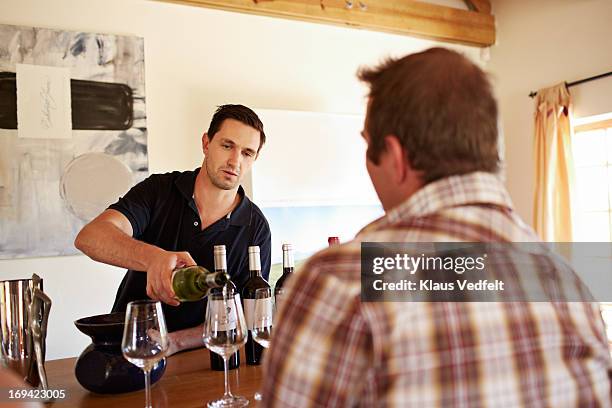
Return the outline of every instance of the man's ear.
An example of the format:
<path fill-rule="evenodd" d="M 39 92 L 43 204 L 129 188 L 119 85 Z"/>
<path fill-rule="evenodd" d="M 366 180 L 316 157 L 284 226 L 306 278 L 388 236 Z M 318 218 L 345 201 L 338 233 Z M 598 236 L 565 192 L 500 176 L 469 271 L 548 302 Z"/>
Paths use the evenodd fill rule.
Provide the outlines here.
<path fill-rule="evenodd" d="M 207 132 L 205 132 L 202 137 L 202 146 L 203 152 L 206 156 L 208 149 L 208 148 L 210 141 L 209 137 Z"/>
<path fill-rule="evenodd" d="M 401 144 L 396 135 L 389 135 L 385 137 L 385 148 L 393 176 L 394 180 L 392 180 L 398 184 L 402 183 L 407 179 L 408 165 L 407 152 Z"/>

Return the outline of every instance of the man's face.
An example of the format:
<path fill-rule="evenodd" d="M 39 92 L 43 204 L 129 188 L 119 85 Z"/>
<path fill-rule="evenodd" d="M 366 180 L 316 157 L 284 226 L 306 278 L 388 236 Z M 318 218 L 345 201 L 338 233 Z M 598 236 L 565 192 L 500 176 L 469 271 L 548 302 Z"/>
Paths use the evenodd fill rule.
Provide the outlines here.
<path fill-rule="evenodd" d="M 375 190 L 380 201 L 384 209 L 387 210 L 393 206 L 395 202 L 392 179 L 389 172 L 388 160 L 386 160 L 386 152 L 383 150 L 379 155 L 379 163 L 377 164 L 370 160 L 366 150 L 366 167 Z M 369 134 L 367 130 L 368 129 L 369 103 L 368 106 L 368 113 L 365 118 L 364 129 L 361 134 L 369 148 L 371 142 Z"/>
<path fill-rule="evenodd" d="M 237 188 L 243 178 L 250 170 L 256 158 L 260 143 L 260 135 L 259 131 L 234 119 L 226 119 L 222 125 L 211 141 L 206 133 L 203 138 L 203 149 L 205 156 L 205 169 L 213 185 L 224 190 L 231 190 Z"/>

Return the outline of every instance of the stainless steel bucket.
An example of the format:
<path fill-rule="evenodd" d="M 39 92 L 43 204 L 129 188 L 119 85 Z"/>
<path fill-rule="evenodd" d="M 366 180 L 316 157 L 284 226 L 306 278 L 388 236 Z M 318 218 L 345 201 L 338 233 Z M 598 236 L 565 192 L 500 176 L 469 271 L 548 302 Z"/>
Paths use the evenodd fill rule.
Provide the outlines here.
<path fill-rule="evenodd" d="M 44 364 L 46 331 L 51 302 L 49 298 L 43 291 L 42 279 L 35 274 L 29 279 L 0 281 L 0 363 L 14 371 L 35 388 L 39 383 L 44 390 L 48 388 Z"/>

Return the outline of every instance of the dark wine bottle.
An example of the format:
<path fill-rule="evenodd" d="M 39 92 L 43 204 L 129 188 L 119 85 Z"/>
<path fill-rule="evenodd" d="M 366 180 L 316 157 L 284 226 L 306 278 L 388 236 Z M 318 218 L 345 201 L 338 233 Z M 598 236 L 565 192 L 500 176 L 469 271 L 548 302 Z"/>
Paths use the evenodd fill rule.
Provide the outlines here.
<path fill-rule="evenodd" d="M 282 292 L 283 286 L 285 282 L 291 275 L 294 271 L 294 262 L 293 249 L 291 244 L 287 243 L 282 245 L 283 257 L 283 272 L 281 276 L 277 281 L 275 285 L 275 297 L 277 300 Z"/>
<path fill-rule="evenodd" d="M 208 291 L 214 288 L 222 287 L 229 282 L 229 275 L 225 272 L 211 272 L 205 268 L 200 266 L 189 266 L 191 267 L 181 268 L 174 271 L 172 277 L 172 286 L 176 296 L 180 302 L 195 301 L 199 300 L 207 295 Z"/>
<path fill-rule="evenodd" d="M 215 272 L 218 272 L 227 274 L 227 268 L 226 249 L 225 245 L 216 245 L 214 248 L 214 266 Z M 224 362 L 221 356 L 209 350 L 210 356 L 210 365 L 212 370 L 220 371 L 224 371 Z M 211 293 L 221 293 L 222 290 L 226 290 L 227 292 L 238 293 L 235 285 L 230 279 L 223 288 L 220 287 L 211 289 Z M 228 369 L 235 369 L 239 367 L 240 361 L 239 350 L 228 358 Z"/>
<path fill-rule="evenodd" d="M 244 304 L 244 312 L 248 330 L 248 338 L 245 346 L 246 354 L 246 362 L 250 365 L 259 365 L 261 362 L 261 358 L 263 350 L 262 346 L 253 340 L 252 331 L 254 324 L 254 314 L 255 308 L 256 290 L 262 288 L 270 289 L 270 284 L 261 276 L 261 269 L 260 250 L 259 246 L 251 246 L 248 248 L 249 262 L 249 267 L 250 275 L 242 290 L 242 296 Z"/>

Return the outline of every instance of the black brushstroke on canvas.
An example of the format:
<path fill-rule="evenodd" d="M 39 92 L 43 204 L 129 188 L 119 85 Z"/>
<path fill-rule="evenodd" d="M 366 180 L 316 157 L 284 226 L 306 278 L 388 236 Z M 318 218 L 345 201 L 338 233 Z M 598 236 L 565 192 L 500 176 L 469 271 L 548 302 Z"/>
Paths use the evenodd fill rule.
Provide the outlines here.
<path fill-rule="evenodd" d="M 147 148 L 146 144 L 137 141 L 135 137 L 125 132 L 119 134 L 118 139 L 113 141 L 105 149 L 105 153 L 116 156 L 117 155 L 121 155 L 130 152 L 137 153 L 145 155 L 147 154 Z"/>
<path fill-rule="evenodd" d="M 126 130 L 132 127 L 134 117 L 133 106 L 133 93 L 131 88 L 124 84 L 71 79 L 72 129 L 77 130 Z M 0 72 L 0 128 L 7 129 L 17 129 L 17 108 L 16 85 L 16 74 L 9 72 Z"/>
<path fill-rule="evenodd" d="M 85 42 L 86 42 L 88 35 L 85 33 L 80 33 L 76 36 L 76 40 L 74 43 L 70 48 L 70 53 L 75 57 L 76 57 L 84 52 L 85 52 L 86 48 Z"/>

